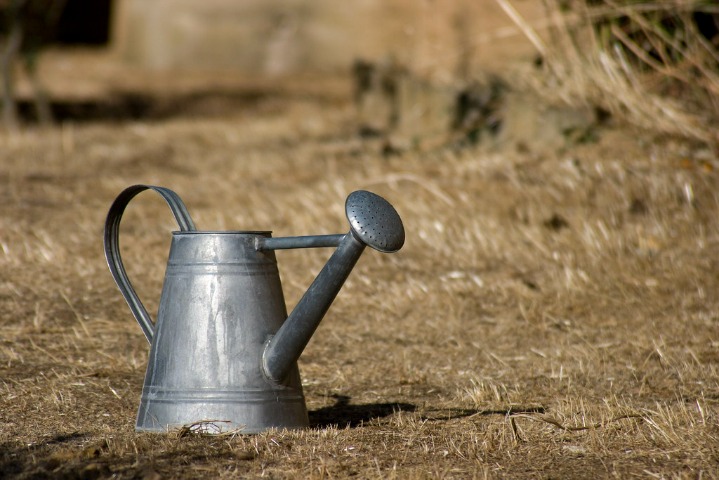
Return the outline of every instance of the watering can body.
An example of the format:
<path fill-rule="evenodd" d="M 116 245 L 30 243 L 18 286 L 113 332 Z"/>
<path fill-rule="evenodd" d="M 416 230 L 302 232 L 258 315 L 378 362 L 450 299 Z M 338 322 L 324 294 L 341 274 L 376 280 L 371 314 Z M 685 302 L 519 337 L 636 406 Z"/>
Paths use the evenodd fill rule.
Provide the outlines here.
<path fill-rule="evenodd" d="M 105 253 L 113 276 L 151 346 L 136 426 L 136 430 L 162 432 L 177 428 L 197 426 L 209 432 L 235 431 L 254 433 L 273 428 L 304 428 L 309 424 L 300 377 L 296 362 L 366 245 L 384 252 L 396 251 L 404 243 L 404 231 L 396 212 L 387 210 L 383 199 L 367 192 L 350 195 L 346 204 L 351 231 L 344 235 L 274 238 L 266 231 L 235 231 L 225 232 L 197 231 L 180 197 L 167 188 L 136 184 L 122 192 L 112 205 L 105 225 Z M 167 202 L 181 228 L 173 234 L 156 323 L 152 320 L 129 281 L 120 255 L 119 226 L 124 209 L 134 196 L 147 189 L 157 191 Z M 336 246 L 335 252 L 288 318 L 274 249 L 302 248 Z M 367 204 L 381 207 L 367 211 Z"/>
<path fill-rule="evenodd" d="M 174 232 L 172 241 L 137 421 L 137 430 L 162 431 L 192 422 L 210 422 L 222 429 L 240 429 L 244 432 L 253 433 L 272 427 L 299 428 L 308 426 L 308 417 L 296 363 L 282 383 L 271 382 L 262 371 L 260 359 L 267 342 L 280 328 L 287 317 L 274 251 L 255 251 L 255 238 L 269 234 L 234 232 Z"/>

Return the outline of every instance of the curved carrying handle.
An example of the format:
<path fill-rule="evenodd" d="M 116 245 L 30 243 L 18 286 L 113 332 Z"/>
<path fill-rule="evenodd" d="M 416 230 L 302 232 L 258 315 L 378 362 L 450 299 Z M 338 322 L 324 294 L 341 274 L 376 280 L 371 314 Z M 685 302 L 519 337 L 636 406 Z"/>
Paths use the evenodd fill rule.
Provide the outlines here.
<path fill-rule="evenodd" d="M 131 284 L 126 272 L 121 258 L 119 240 L 119 227 L 122 216 L 127 205 L 137 194 L 148 189 L 159 193 L 169 205 L 181 231 L 192 231 L 197 230 L 183 202 L 175 192 L 166 188 L 148 185 L 134 185 L 121 192 L 113 203 L 108 213 L 105 225 L 104 238 L 105 255 L 111 272 L 121 292 L 134 316 L 140 325 L 147 339 L 151 343 L 154 330 L 154 325 L 151 318 Z"/>

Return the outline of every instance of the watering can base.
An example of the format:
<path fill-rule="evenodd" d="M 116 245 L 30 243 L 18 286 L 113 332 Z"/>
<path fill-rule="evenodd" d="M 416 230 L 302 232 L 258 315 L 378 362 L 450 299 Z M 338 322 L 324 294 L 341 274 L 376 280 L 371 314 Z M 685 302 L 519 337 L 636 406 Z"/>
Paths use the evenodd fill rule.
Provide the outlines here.
<path fill-rule="evenodd" d="M 193 426 L 204 433 L 215 433 L 234 432 L 251 434 L 261 432 L 272 428 L 285 429 L 300 429 L 309 427 L 308 414 L 302 394 L 282 392 L 278 395 L 263 395 L 257 391 L 211 392 L 204 390 L 195 392 L 183 391 L 181 396 L 186 398 L 177 398 L 177 392 L 167 391 L 144 392 L 137 418 L 136 431 L 165 433 L 169 431 Z"/>

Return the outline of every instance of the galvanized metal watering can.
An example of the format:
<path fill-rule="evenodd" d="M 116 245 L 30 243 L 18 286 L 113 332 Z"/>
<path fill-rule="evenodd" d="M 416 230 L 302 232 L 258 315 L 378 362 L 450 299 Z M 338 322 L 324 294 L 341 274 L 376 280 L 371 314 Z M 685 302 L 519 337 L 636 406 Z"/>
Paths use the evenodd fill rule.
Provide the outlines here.
<path fill-rule="evenodd" d="M 381 197 L 366 191 L 356 191 L 347 198 L 345 206 L 350 228 L 348 234 L 273 238 L 270 231 L 198 231 L 180 197 L 168 188 L 136 184 L 124 190 L 115 200 L 108 213 L 104 235 L 105 253 L 112 275 L 151 346 L 136 427 L 137 431 L 160 431 L 205 422 L 212 423 L 218 431 L 239 429 L 248 434 L 272 428 L 300 428 L 308 426 L 308 415 L 296 362 L 366 246 L 382 252 L 394 252 L 402 247 L 405 237 L 402 221 L 393 207 Z M 168 203 L 180 228 L 173 234 L 157 319 L 154 323 L 129 281 L 120 255 L 119 236 L 120 221 L 127 205 L 138 193 L 149 189 L 159 193 Z M 289 316 L 286 310 L 274 249 L 338 247 Z"/>

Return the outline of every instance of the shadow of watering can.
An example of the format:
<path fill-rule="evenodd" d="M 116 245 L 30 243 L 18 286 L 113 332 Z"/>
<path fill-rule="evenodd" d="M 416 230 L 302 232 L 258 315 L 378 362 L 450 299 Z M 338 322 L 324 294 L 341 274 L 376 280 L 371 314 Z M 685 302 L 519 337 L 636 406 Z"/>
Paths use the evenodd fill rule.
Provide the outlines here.
<path fill-rule="evenodd" d="M 197 231 L 180 196 L 167 188 L 136 184 L 124 190 L 115 200 L 108 213 L 104 234 L 105 254 L 113 276 L 151 346 L 136 427 L 137 431 L 161 431 L 209 421 L 221 429 L 255 433 L 271 428 L 300 428 L 308 426 L 308 415 L 296 362 L 366 246 L 382 252 L 394 252 L 402 247 L 405 237 L 402 221 L 393 207 L 381 197 L 366 191 L 357 191 L 349 195 L 345 204 L 350 230 L 347 234 L 273 238 L 270 231 Z M 151 318 L 129 281 L 120 256 L 119 227 L 123 212 L 132 198 L 147 189 L 157 192 L 167 201 L 181 230 L 173 234 L 156 324 Z M 274 249 L 338 247 L 289 316 L 286 310 Z"/>

